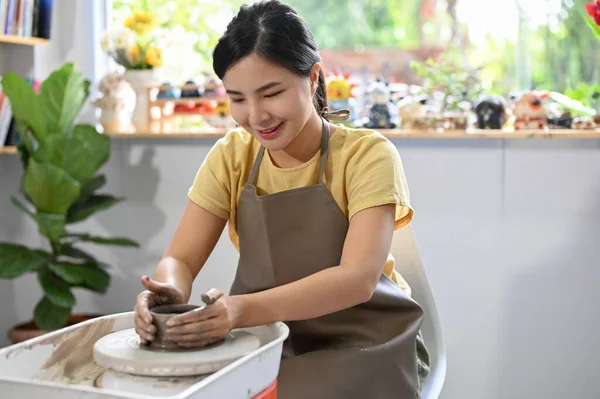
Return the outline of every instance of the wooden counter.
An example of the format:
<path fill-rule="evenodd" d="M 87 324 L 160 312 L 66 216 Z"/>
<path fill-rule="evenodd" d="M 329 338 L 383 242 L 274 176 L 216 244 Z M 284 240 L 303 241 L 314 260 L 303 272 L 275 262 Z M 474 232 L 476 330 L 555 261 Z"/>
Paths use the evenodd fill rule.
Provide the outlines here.
<path fill-rule="evenodd" d="M 498 130 L 449 130 L 445 131 L 425 130 L 391 129 L 384 129 L 379 131 L 385 136 L 389 138 L 464 139 L 468 138 L 489 139 L 521 139 L 542 138 L 549 139 L 557 138 L 600 139 L 600 129 L 592 130 L 551 130 L 547 131 L 529 130 L 516 131 Z M 204 130 L 195 131 L 151 132 L 129 133 L 108 133 L 109 136 L 116 139 L 122 138 L 165 139 L 220 138 L 227 132 L 225 130 L 217 129 Z M 0 147 L 0 154 L 17 154 L 16 147 L 12 146 Z"/>

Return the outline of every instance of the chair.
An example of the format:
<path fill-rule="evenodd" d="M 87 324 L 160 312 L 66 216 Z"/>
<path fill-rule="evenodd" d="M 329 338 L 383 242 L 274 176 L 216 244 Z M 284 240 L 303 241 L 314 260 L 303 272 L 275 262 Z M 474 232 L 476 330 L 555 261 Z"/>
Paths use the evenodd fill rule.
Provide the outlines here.
<path fill-rule="evenodd" d="M 426 276 L 416 243 L 410 225 L 395 231 L 392 242 L 391 252 L 396 262 L 396 269 L 408 283 L 412 290 L 412 297 L 420 304 L 424 311 L 424 318 L 421 330 L 425 344 L 430 354 L 430 373 L 422 387 L 422 399 L 437 399 L 441 393 L 446 374 L 446 356 L 440 323 L 434 298 Z"/>

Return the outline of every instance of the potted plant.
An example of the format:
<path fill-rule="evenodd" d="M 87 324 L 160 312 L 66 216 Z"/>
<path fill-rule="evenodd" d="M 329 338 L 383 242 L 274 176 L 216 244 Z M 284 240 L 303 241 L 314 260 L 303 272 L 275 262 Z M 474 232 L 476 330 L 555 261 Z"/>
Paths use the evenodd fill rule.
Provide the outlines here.
<path fill-rule="evenodd" d="M 39 232 L 48 242 L 47 248 L 30 248 L 16 243 L 0 242 L 0 278 L 13 279 L 30 272 L 36 273 L 43 293 L 33 312 L 33 322 L 14 327 L 9 334 L 14 343 L 81 321 L 82 317 L 71 315 L 75 300 L 73 288 L 81 288 L 104 294 L 109 286 L 110 277 L 106 270 L 106 265 L 79 246 L 84 243 L 137 246 L 136 242 L 126 238 L 109 238 L 74 230 L 73 226 L 100 211 L 115 205 L 123 199 L 97 192 L 105 185 L 106 177 L 97 172 L 110 156 L 110 138 L 100 133 L 91 125 L 75 124 L 75 120 L 89 95 L 89 83 L 72 63 L 67 63 L 50 75 L 41 85 L 37 95 L 27 80 L 13 72 L 5 74 L 2 80 L 2 88 L 10 102 L 20 135 L 18 148 L 24 171 L 20 188 L 22 199 L 12 196 L 12 203 L 36 222 Z"/>
<path fill-rule="evenodd" d="M 417 76 L 423 79 L 423 87 L 419 95 L 426 95 L 436 106 L 435 113 L 428 115 L 431 128 L 466 130 L 469 126 L 470 104 L 482 91 L 478 76 L 479 68 L 473 69 L 462 67 L 445 55 L 436 60 L 430 58 L 424 63 L 415 61 L 411 62 L 411 68 L 416 71 Z"/>

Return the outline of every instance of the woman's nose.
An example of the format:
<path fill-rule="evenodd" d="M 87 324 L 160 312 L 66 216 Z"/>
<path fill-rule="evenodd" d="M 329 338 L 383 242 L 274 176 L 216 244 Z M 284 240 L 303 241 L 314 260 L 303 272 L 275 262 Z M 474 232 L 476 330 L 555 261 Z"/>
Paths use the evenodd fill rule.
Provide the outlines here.
<path fill-rule="evenodd" d="M 266 109 L 259 102 L 253 103 L 255 104 L 250 104 L 249 111 L 249 121 L 250 125 L 257 126 L 262 126 L 263 122 L 270 120 L 270 116 Z"/>

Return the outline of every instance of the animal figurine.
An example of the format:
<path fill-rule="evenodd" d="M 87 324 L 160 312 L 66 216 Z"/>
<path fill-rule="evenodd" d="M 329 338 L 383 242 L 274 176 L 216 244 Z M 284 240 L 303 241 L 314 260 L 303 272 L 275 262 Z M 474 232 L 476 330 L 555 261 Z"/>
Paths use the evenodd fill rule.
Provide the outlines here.
<path fill-rule="evenodd" d="M 502 96 L 496 95 L 484 95 L 477 98 L 473 104 L 473 109 L 477 118 L 477 127 L 480 129 L 502 129 L 505 123 L 509 111 L 507 102 Z"/>
<path fill-rule="evenodd" d="M 340 121 L 340 123 L 351 127 L 355 126 L 354 120 L 357 118 L 357 114 L 356 110 L 357 106 L 353 93 L 353 91 L 356 85 L 350 81 L 350 76 L 349 71 L 343 74 L 338 71 L 338 73 L 330 73 L 326 78 L 327 94 L 329 107 L 333 110 L 345 109 L 349 110 L 350 114 L 347 121 Z"/>
<path fill-rule="evenodd" d="M 392 129 L 398 125 L 396 111 L 390 101 L 390 92 L 386 84 L 380 81 L 376 81 L 370 85 L 367 92 L 370 105 L 369 113 L 364 122 L 363 126 L 367 128 Z"/>
<path fill-rule="evenodd" d="M 408 129 L 412 128 L 417 129 L 423 129 L 428 128 L 429 124 L 427 116 L 428 112 L 426 106 L 430 97 L 424 94 L 422 95 L 407 95 L 398 101 L 397 107 L 399 116 L 402 124 L 402 128 Z"/>
<path fill-rule="evenodd" d="M 593 118 L 589 117 L 575 117 L 572 122 L 571 127 L 572 129 L 583 130 L 592 130 L 596 129 L 596 124 Z"/>
<path fill-rule="evenodd" d="M 545 101 L 549 96 L 549 92 L 545 91 L 526 91 L 517 101 L 514 109 L 515 121 L 515 130 L 528 129 L 533 129 L 548 130 L 548 113 L 545 105 Z"/>

